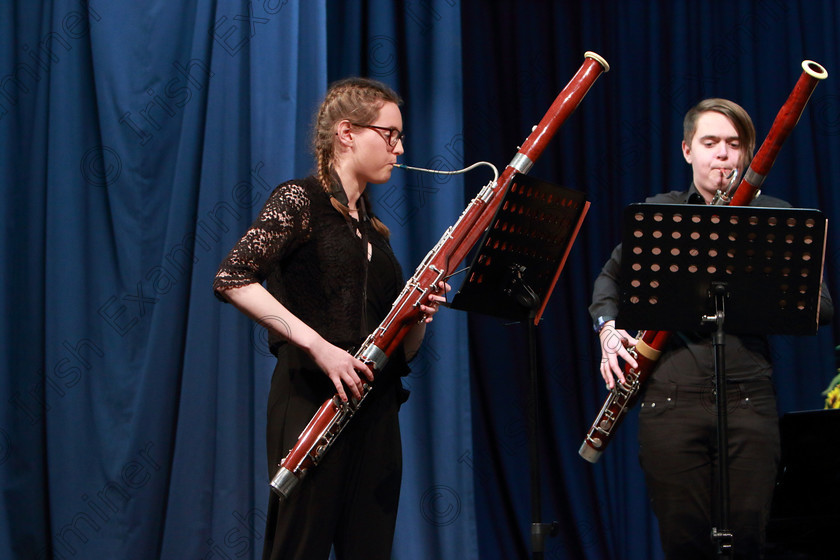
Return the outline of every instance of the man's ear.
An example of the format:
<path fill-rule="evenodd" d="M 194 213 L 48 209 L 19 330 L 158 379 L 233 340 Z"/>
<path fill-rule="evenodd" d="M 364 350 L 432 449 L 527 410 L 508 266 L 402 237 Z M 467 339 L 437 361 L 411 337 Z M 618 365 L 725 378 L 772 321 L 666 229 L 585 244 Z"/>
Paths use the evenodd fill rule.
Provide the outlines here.
<path fill-rule="evenodd" d="M 688 146 L 684 140 L 681 145 L 682 147 L 682 151 L 684 158 L 688 164 L 691 164 L 692 162 L 691 150 L 689 144 Z"/>

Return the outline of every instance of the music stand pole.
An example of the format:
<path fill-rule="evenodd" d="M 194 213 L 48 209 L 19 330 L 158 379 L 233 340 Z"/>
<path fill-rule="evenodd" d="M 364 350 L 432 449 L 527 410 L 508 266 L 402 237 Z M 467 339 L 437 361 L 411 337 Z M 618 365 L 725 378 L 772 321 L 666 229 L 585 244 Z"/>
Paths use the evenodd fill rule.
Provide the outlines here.
<path fill-rule="evenodd" d="M 548 536 L 555 536 L 559 531 L 559 522 L 543 523 L 541 519 L 542 515 L 539 434 L 539 423 L 541 418 L 539 377 L 538 376 L 538 356 L 535 318 L 541 303 L 538 295 L 526 284 L 522 281 L 521 273 L 524 269 L 519 268 L 512 271 L 515 275 L 510 287 L 506 292 L 511 295 L 524 307 L 528 309 L 527 326 L 528 361 L 530 392 L 528 419 L 530 436 L 529 444 L 531 498 L 531 530 L 530 534 L 532 555 L 533 560 L 540 560 L 544 559 L 545 541 Z"/>
<path fill-rule="evenodd" d="M 512 180 L 510 187 L 482 241 L 459 291 L 453 298 L 451 308 L 477 312 L 515 322 L 527 321 L 529 388 L 529 404 L 528 409 L 531 509 L 531 526 L 530 537 L 533 560 L 543 560 L 546 537 L 559 533 L 559 523 L 542 523 L 539 430 L 541 418 L 536 328 L 575 239 L 589 206 L 583 193 L 571 190 L 518 173 Z"/>
<path fill-rule="evenodd" d="M 715 302 L 715 316 L 704 316 L 704 322 L 715 323 L 715 331 L 713 336 L 714 358 L 715 392 L 717 411 L 717 427 L 718 465 L 717 473 L 718 491 L 718 511 L 716 525 L 711 528 L 711 539 L 715 544 L 718 557 L 725 559 L 730 558 L 733 551 L 733 535 L 729 527 L 730 502 L 728 462 L 728 424 L 727 395 L 725 369 L 725 300 L 728 295 L 726 282 L 713 282 L 710 292 Z"/>
<path fill-rule="evenodd" d="M 546 536 L 557 536 L 560 524 L 556 521 L 549 523 L 543 523 L 541 519 L 541 512 L 542 506 L 541 495 L 540 456 L 538 440 L 539 436 L 539 421 L 541 414 L 539 403 L 540 394 L 537 368 L 536 327 L 532 319 L 527 322 L 528 328 L 529 360 L 531 394 L 530 403 L 531 407 L 529 422 L 531 432 L 529 442 L 531 449 L 530 455 L 532 510 L 531 536 L 532 558 L 536 560 L 542 560 L 544 556 Z"/>

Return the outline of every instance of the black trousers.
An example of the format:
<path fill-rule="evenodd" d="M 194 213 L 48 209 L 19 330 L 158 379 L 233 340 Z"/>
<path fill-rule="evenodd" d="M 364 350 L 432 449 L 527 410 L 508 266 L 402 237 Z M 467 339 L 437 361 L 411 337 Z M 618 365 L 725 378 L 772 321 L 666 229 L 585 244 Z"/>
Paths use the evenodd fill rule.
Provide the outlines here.
<path fill-rule="evenodd" d="M 653 508 L 659 523 L 661 543 L 668 560 L 712 559 L 716 557 L 716 548 L 710 537 L 718 507 L 717 464 L 717 412 L 713 387 L 690 387 L 654 383 L 652 379 L 642 402 L 639 430 L 640 458 Z M 761 558 L 777 472 L 780 452 L 780 441 L 774 388 L 770 379 L 745 383 L 727 382 L 730 504 L 729 528 L 734 535 L 733 548 L 735 558 Z"/>
<path fill-rule="evenodd" d="M 398 506 L 402 469 L 401 441 L 398 418 L 400 385 L 398 379 L 378 383 L 320 463 L 305 476 L 290 498 L 283 503 L 272 493 L 269 500 L 263 560 L 327 560 L 334 545 L 338 560 L 390 560 Z M 273 478 L 279 462 L 287 453 L 321 404 L 334 393 L 326 376 L 320 371 L 293 370 L 289 375 L 280 359 L 273 381 L 269 407 L 268 446 L 269 476 Z"/>

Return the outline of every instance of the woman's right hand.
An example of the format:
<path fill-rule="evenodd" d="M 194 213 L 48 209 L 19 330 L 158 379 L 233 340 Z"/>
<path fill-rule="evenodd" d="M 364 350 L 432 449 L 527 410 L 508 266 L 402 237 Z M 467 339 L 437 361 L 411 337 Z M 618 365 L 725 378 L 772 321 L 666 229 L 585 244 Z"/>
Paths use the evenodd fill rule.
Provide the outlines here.
<path fill-rule="evenodd" d="M 622 329 L 616 329 L 614 319 L 605 322 L 599 334 L 602 356 L 600 367 L 600 371 L 608 390 L 612 390 L 615 385 L 616 377 L 621 384 L 625 382 L 623 367 L 617 358 L 620 358 L 634 368 L 638 367 L 637 362 L 628 351 L 627 348 L 635 346 L 637 340 Z"/>
<path fill-rule="evenodd" d="M 343 401 L 347 402 L 348 398 L 345 386 L 356 400 L 361 398 L 364 382 L 360 376 L 360 372 L 369 382 L 374 379 L 373 371 L 363 362 L 359 360 L 346 351 L 322 339 L 309 351 L 315 362 L 330 379 L 334 385 L 337 392 Z"/>
<path fill-rule="evenodd" d="M 356 399 L 362 396 L 363 382 L 359 376 L 359 372 L 371 382 L 374 378 L 372 369 L 346 351 L 328 342 L 286 308 L 260 284 L 252 283 L 241 287 L 226 289 L 220 293 L 240 310 L 266 328 L 307 352 L 319 367 L 330 378 L 342 400 L 348 401 L 345 385 Z"/>

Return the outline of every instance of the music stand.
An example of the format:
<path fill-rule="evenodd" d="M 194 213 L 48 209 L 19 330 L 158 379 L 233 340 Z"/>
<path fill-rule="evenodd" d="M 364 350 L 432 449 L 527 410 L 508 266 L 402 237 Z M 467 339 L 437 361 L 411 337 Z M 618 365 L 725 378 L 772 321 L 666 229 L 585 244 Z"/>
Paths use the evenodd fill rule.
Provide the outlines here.
<path fill-rule="evenodd" d="M 625 208 L 618 327 L 624 329 L 713 331 L 717 419 L 718 450 L 728 450 L 724 346 L 725 333 L 768 335 L 772 334 L 813 335 L 817 329 L 827 223 L 821 211 L 805 209 L 660 204 L 635 204 Z M 731 555 L 734 537 L 729 529 L 729 498 L 728 453 L 718 452 L 718 518 L 711 535 L 720 557 Z"/>
<path fill-rule="evenodd" d="M 532 515 L 531 542 L 533 559 L 543 559 L 545 537 L 555 535 L 560 527 L 557 523 L 541 523 L 540 466 L 538 439 L 538 423 L 540 418 L 535 327 L 539 321 L 573 244 L 589 206 L 584 193 L 568 189 L 521 174 L 513 176 L 509 188 L 482 240 L 462 285 L 452 301 L 451 308 L 481 313 L 514 322 L 527 321 L 531 394 L 529 411 Z"/>

